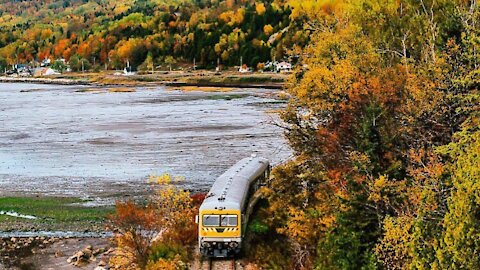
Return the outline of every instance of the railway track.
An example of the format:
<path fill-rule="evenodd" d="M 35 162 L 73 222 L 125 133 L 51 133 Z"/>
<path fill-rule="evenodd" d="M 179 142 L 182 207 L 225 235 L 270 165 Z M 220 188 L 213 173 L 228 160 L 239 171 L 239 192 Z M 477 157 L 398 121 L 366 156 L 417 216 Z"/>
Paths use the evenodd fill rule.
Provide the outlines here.
<path fill-rule="evenodd" d="M 206 259 L 201 262 L 201 270 L 236 270 L 236 263 L 235 259 Z"/>

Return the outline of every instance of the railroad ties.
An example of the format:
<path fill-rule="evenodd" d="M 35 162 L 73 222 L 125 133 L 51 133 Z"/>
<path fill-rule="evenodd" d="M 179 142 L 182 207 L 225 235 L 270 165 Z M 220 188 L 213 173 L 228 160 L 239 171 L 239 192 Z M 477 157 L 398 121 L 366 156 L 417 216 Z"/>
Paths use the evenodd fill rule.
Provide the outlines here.
<path fill-rule="evenodd" d="M 201 264 L 201 270 L 236 270 L 237 268 L 237 262 L 233 259 L 204 259 Z"/>

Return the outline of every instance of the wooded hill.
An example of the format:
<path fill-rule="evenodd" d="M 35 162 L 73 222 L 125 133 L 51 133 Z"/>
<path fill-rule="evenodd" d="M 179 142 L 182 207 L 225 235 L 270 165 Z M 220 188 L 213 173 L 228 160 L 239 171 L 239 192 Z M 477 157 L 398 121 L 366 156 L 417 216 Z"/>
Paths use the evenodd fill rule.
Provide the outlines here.
<path fill-rule="evenodd" d="M 215 67 L 218 61 L 224 65 L 239 65 L 241 56 L 244 63 L 254 68 L 260 63 L 273 59 L 280 60 L 287 55 L 287 51 L 306 44 L 309 31 L 302 30 L 302 24 L 291 20 L 291 8 L 282 1 L 212 0 L 138 0 L 134 1 L 108 0 L 84 1 L 85 0 L 45 1 L 0 1 L 0 66 L 40 61 L 48 57 L 52 60 L 62 58 L 68 61 L 73 57 L 104 68 L 106 63 L 109 68 L 123 68 L 128 60 L 134 68 L 140 65 L 144 68 L 180 61 L 192 63 L 195 58 L 198 66 Z M 166 61 L 167 55 L 174 58 Z"/>

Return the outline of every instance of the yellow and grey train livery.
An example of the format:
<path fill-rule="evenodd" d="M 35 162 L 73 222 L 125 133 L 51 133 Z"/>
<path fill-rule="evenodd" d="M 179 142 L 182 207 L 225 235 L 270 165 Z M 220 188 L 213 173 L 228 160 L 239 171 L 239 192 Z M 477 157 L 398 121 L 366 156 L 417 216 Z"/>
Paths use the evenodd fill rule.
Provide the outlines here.
<path fill-rule="evenodd" d="M 249 197 L 255 190 L 262 181 L 268 178 L 270 169 L 269 161 L 266 159 L 252 156 L 241 160 L 220 176 L 214 183 L 201 206 L 199 210 L 198 220 L 199 228 L 199 247 L 202 255 L 209 257 L 230 257 L 239 253 L 242 245 L 242 240 L 248 220 L 247 210 Z"/>

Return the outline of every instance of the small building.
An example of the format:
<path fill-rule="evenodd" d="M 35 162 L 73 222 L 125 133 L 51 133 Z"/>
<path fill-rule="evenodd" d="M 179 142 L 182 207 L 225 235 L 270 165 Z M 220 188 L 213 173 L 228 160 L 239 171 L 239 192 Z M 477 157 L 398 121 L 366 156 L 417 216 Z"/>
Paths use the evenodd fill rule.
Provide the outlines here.
<path fill-rule="evenodd" d="M 33 75 L 36 77 L 47 76 L 52 75 L 56 75 L 60 74 L 60 73 L 52 69 L 47 67 L 42 67 L 44 68 L 37 68 L 33 70 Z"/>
<path fill-rule="evenodd" d="M 30 67 L 24 64 L 18 64 L 14 65 L 14 70 L 17 75 L 23 77 L 27 77 L 32 75 L 33 73 L 33 72 L 30 68 Z"/>
<path fill-rule="evenodd" d="M 291 72 L 292 68 L 292 65 L 289 63 L 284 61 L 279 63 L 276 66 L 276 71 L 279 72 Z"/>
<path fill-rule="evenodd" d="M 246 63 L 245 65 L 244 63 L 239 69 L 238 71 L 241 73 L 245 73 L 252 72 L 252 69 L 247 67 Z"/>
<path fill-rule="evenodd" d="M 43 59 L 40 65 L 42 67 L 46 67 L 51 65 L 51 60 L 49 58 L 45 58 L 44 61 Z"/>

